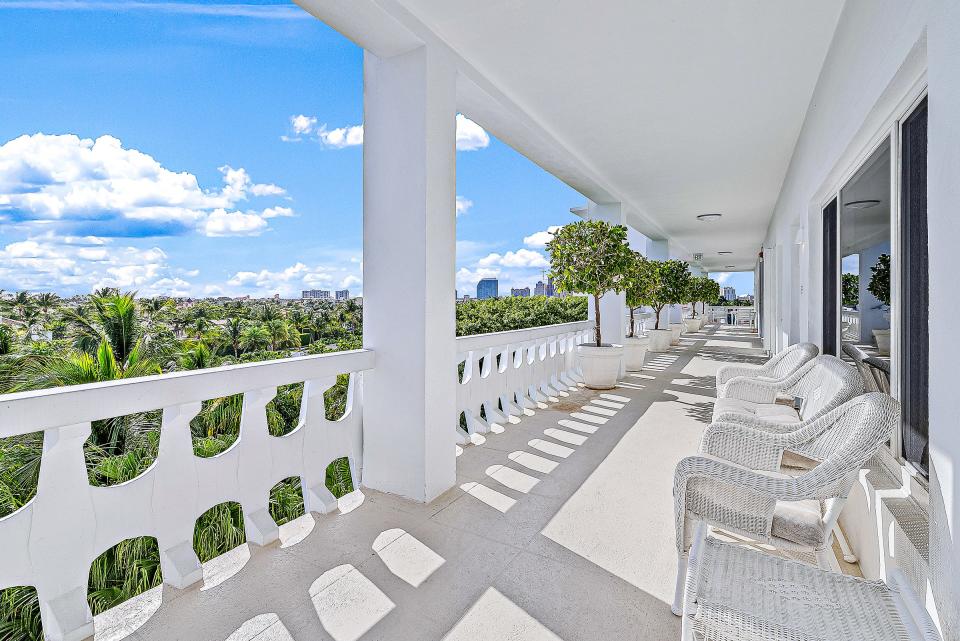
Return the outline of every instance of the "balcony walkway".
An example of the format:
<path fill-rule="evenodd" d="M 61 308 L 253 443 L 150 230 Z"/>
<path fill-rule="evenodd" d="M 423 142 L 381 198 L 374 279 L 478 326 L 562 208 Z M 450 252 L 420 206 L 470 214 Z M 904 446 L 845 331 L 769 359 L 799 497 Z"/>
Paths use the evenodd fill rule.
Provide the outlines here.
<path fill-rule="evenodd" d="M 703 429 L 711 416 L 715 371 L 722 363 L 759 361 L 759 340 L 745 328 L 714 327 L 683 337 L 681 346 L 665 354 L 649 354 L 644 372 L 631 374 L 609 394 L 582 389 L 485 437 L 484 443 L 464 448 L 458 460 L 458 486 L 426 506 L 371 491 L 347 513 L 327 516 L 308 515 L 282 527 L 281 542 L 269 547 L 243 546 L 204 565 L 204 585 L 183 591 L 160 587 L 97 617 L 97 639 L 230 641 L 334 641 L 525 640 L 666 640 L 679 638 L 679 620 L 670 613 L 675 567 L 671 488 L 674 466 L 681 457 L 695 452 Z"/>

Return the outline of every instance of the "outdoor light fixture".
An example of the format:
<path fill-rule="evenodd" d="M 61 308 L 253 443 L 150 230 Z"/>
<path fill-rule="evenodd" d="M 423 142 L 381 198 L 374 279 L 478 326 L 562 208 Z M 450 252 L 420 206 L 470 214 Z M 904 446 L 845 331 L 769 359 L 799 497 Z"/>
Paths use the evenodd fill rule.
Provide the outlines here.
<path fill-rule="evenodd" d="M 727 265 L 726 264 L 725 269 L 730 269 L 735 268 L 735 265 Z"/>
<path fill-rule="evenodd" d="M 881 200 L 871 199 L 866 199 L 864 200 L 860 200 L 848 202 L 844 206 L 848 208 L 857 209 L 866 209 L 871 208 L 880 204 Z"/>
<path fill-rule="evenodd" d="M 702 214 L 697 216 L 697 219 L 704 221 L 714 221 L 719 219 L 723 215 L 718 213 L 709 213 L 707 214 Z"/>
<path fill-rule="evenodd" d="M 717 253 L 720 255 L 727 255 L 732 253 L 732 251 L 718 251 Z"/>

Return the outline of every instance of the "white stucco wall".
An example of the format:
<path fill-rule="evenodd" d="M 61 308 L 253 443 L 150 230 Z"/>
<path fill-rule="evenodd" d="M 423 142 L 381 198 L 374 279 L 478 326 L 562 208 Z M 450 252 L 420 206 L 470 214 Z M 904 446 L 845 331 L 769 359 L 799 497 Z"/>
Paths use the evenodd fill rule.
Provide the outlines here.
<path fill-rule="evenodd" d="M 930 312 L 929 329 L 930 351 L 930 492 L 931 588 L 945 639 L 960 639 L 960 469 L 960 430 L 957 425 L 956 376 L 959 351 L 956 335 L 956 319 L 960 313 L 960 285 L 957 278 L 957 248 L 960 241 L 960 220 L 957 215 L 960 204 L 960 4 L 954 0 L 932 0 L 928 55 L 929 75 L 928 220 L 928 240 L 930 279 Z"/>

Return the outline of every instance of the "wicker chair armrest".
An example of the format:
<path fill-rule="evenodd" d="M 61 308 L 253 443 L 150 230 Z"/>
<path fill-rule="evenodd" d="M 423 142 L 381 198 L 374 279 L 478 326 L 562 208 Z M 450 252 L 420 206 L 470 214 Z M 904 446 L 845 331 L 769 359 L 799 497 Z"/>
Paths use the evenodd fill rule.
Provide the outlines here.
<path fill-rule="evenodd" d="M 728 398 L 737 399 L 757 403 L 774 403 L 782 387 L 779 381 L 762 381 L 754 378 L 743 376 L 731 378 L 725 385 L 724 396 Z"/>
<path fill-rule="evenodd" d="M 784 448 L 781 442 L 786 435 L 776 434 L 756 429 L 741 423 L 714 422 L 707 427 L 701 440 L 700 453 L 719 458 L 753 470 L 779 471 Z"/>
<path fill-rule="evenodd" d="M 716 380 L 718 385 L 723 385 L 735 377 L 741 376 L 752 377 L 761 376 L 765 374 L 766 366 L 755 366 L 736 364 L 730 364 L 719 367 L 716 374 Z"/>
<path fill-rule="evenodd" d="M 723 525 L 755 536 L 762 540 L 769 539 L 774 508 L 778 500 L 795 501 L 810 498 L 793 478 L 772 477 L 733 463 L 705 456 L 692 456 L 681 459 L 676 468 L 674 482 L 676 541 L 679 551 L 684 552 L 689 546 L 692 534 L 688 512 L 697 519 Z"/>

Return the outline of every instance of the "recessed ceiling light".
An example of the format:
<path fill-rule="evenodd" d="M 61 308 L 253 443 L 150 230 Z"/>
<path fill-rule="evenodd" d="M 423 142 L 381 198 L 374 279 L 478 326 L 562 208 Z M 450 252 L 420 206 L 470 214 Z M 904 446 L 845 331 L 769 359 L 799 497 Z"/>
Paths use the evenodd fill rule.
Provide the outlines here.
<path fill-rule="evenodd" d="M 844 206 L 848 208 L 857 209 L 866 209 L 874 207 L 880 204 L 881 201 L 876 199 L 866 199 L 864 200 L 860 200 L 848 202 Z"/>
<path fill-rule="evenodd" d="M 697 216 L 697 219 L 704 221 L 714 221 L 719 219 L 723 215 L 718 213 L 709 213 L 707 214 L 702 214 Z"/>
<path fill-rule="evenodd" d="M 725 269 L 728 269 L 735 268 L 735 265 L 727 265 L 726 264 Z"/>
<path fill-rule="evenodd" d="M 718 251 L 717 253 L 720 255 L 727 255 L 732 253 L 732 251 Z"/>

